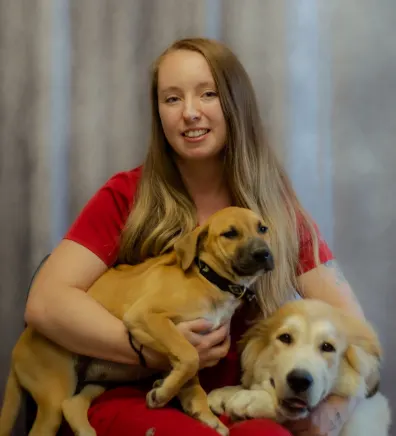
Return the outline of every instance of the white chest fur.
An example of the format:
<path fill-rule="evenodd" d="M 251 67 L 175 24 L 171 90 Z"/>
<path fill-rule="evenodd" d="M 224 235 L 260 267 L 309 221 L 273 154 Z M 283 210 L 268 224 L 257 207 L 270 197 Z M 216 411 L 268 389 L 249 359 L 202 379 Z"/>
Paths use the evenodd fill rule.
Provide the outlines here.
<path fill-rule="evenodd" d="M 209 311 L 203 318 L 207 320 L 214 324 L 212 330 L 217 329 L 221 325 L 225 323 L 230 320 L 234 313 L 237 308 L 242 304 L 242 300 L 235 298 L 231 293 L 228 298 L 214 305 L 212 310 Z"/>

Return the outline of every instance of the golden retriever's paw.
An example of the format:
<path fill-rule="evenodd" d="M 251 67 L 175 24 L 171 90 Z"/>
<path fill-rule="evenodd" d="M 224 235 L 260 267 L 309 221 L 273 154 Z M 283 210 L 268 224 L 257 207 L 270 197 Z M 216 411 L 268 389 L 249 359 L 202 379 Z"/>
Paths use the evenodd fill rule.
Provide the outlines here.
<path fill-rule="evenodd" d="M 276 410 L 276 406 L 271 395 L 267 391 L 245 390 L 241 390 L 235 394 L 225 403 L 225 413 L 231 417 L 234 421 L 258 418 L 276 419 L 277 415 Z"/>
<path fill-rule="evenodd" d="M 226 404 L 232 396 L 243 389 L 242 386 L 229 386 L 222 388 L 216 389 L 212 391 L 208 394 L 208 402 L 211 409 L 216 415 L 220 415 L 226 412 Z"/>

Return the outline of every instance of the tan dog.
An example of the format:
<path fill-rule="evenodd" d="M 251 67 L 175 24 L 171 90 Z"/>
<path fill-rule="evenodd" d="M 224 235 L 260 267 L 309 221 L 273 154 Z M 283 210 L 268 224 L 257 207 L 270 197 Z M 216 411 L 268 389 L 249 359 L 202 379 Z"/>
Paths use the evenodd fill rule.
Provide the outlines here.
<path fill-rule="evenodd" d="M 236 419 L 259 418 L 271 418 L 281 423 L 287 420 L 303 418 L 326 397 L 331 394 L 347 397 L 358 397 L 362 399 L 351 418 L 342 430 L 342 436 L 387 436 L 391 418 L 387 400 L 378 392 L 381 349 L 376 333 L 368 323 L 351 317 L 341 311 L 321 301 L 311 300 L 298 300 L 286 304 L 271 317 L 266 320 L 260 321 L 250 328 L 241 343 L 243 348 L 241 359 L 243 371 L 242 385 L 214 390 L 208 396 L 210 406 L 216 414 L 226 413 Z"/>
<path fill-rule="evenodd" d="M 211 217 L 208 222 L 180 240 L 175 246 L 173 251 L 135 266 L 122 265 L 109 270 L 89 289 L 88 293 L 116 317 L 123 320 L 132 337 L 140 343 L 168 356 L 172 369 L 168 375 L 147 394 L 147 405 L 152 408 L 165 406 L 173 397 L 178 396 L 185 412 L 214 428 L 222 435 L 228 435 L 228 430 L 210 410 L 205 393 L 198 381 L 199 356 L 195 348 L 184 338 L 175 325 L 182 321 L 206 318 L 214 323 L 214 329 L 229 320 L 245 296 L 254 297 L 248 286 L 260 275 L 273 268 L 273 261 L 268 230 L 260 217 L 246 209 L 233 207 L 224 209 Z M 48 436 L 55 435 L 61 423 L 62 413 L 75 433 L 81 436 L 97 435 L 87 421 L 87 410 L 92 400 L 104 391 L 103 387 L 96 385 L 87 385 L 78 396 L 74 396 L 77 382 L 76 365 L 77 356 L 50 341 L 30 328 L 26 328 L 13 350 L 11 369 L 6 389 L 3 408 L 0 419 L 0 436 L 9 436 L 20 406 L 21 386 L 30 393 L 38 405 L 38 415 L 29 436 Z M 128 371 L 115 374 L 118 380 L 127 378 Z M 111 374 L 102 371 L 100 378 L 111 379 Z"/>

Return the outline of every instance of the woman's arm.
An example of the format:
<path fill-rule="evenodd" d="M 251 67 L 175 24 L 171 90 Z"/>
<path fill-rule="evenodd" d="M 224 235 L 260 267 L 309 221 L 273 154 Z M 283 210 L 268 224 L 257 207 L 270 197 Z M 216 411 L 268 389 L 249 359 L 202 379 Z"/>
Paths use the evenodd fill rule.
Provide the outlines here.
<path fill-rule="evenodd" d="M 306 272 L 298 277 L 298 291 L 303 298 L 320 299 L 336 307 L 340 307 L 351 314 L 360 317 L 364 317 L 362 309 L 354 294 L 353 290 L 344 276 L 336 260 L 332 259 Z"/>
<path fill-rule="evenodd" d="M 107 269 L 106 264 L 91 251 L 79 244 L 68 240 L 63 240 L 50 256 L 37 275 L 30 291 L 25 312 L 25 319 L 28 324 L 50 339 L 73 352 L 97 358 L 131 364 L 138 364 L 138 358 L 130 346 L 125 327 L 122 322 L 108 312 L 85 292 Z"/>

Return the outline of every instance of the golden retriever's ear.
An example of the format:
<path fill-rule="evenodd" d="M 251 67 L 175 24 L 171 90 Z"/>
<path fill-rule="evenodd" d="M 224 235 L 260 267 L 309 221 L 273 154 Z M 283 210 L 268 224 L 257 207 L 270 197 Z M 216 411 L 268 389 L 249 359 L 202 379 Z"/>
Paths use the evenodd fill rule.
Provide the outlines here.
<path fill-rule="evenodd" d="M 348 340 L 349 345 L 345 353 L 345 360 L 350 367 L 363 377 L 366 386 L 366 397 L 373 396 L 378 389 L 380 380 L 380 370 L 382 355 L 382 351 L 379 339 L 373 328 L 366 322 L 353 320 L 354 325 L 350 332 Z"/>
<path fill-rule="evenodd" d="M 179 262 L 182 269 L 185 271 L 191 266 L 198 252 L 200 241 L 207 235 L 208 231 L 208 227 L 207 225 L 199 227 L 184 236 L 174 244 L 174 248 Z"/>
<path fill-rule="evenodd" d="M 260 320 L 255 323 L 243 336 L 239 343 L 238 343 L 241 354 L 242 379 L 241 381 L 244 388 L 249 389 L 254 381 L 254 368 L 257 361 L 258 357 L 264 349 L 268 347 L 270 341 L 269 326 L 269 320 Z"/>

